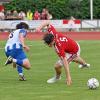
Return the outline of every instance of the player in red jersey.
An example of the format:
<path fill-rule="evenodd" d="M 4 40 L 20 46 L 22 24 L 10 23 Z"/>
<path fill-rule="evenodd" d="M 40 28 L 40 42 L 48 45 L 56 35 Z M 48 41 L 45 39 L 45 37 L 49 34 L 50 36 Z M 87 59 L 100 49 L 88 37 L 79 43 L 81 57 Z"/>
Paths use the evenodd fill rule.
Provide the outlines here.
<path fill-rule="evenodd" d="M 59 80 L 60 80 L 61 76 L 60 78 L 61 74 L 61 70 L 62 66 L 64 66 L 66 75 L 66 79 L 67 85 L 71 85 L 72 82 L 70 73 L 69 68 L 69 63 L 72 62 L 72 61 L 80 64 L 84 67 L 89 67 L 90 65 L 91 64 L 87 64 L 80 56 L 80 48 L 78 44 L 79 43 L 77 43 L 73 40 L 69 38 L 68 39 L 65 35 L 61 34 L 57 34 L 55 38 L 54 35 L 50 34 L 45 34 L 44 38 L 43 39 L 46 44 L 50 47 L 54 46 L 55 50 L 60 58 L 61 59 L 57 61 L 55 65 L 56 76 L 52 78 L 47 81 L 49 83 L 53 83 Z"/>
<path fill-rule="evenodd" d="M 52 78 L 48 80 L 47 79 L 47 83 L 53 83 L 61 79 L 61 70 L 62 66 L 64 66 L 66 75 L 66 83 L 69 85 L 71 85 L 72 82 L 69 69 L 69 63 L 73 61 L 74 62 L 79 63 L 81 68 L 88 67 L 90 67 L 90 64 L 87 64 L 80 56 L 80 47 L 78 43 L 73 40 L 69 38 L 65 35 L 61 33 L 58 33 L 52 25 L 48 25 L 47 28 L 48 26 L 48 34 L 45 34 L 43 39 L 46 44 L 50 47 L 54 46 L 56 52 L 60 58 L 56 63 L 55 66 L 56 76 L 55 76 Z M 44 23 L 37 29 L 39 30 L 43 28 L 46 24 L 46 22 L 44 25 Z"/>

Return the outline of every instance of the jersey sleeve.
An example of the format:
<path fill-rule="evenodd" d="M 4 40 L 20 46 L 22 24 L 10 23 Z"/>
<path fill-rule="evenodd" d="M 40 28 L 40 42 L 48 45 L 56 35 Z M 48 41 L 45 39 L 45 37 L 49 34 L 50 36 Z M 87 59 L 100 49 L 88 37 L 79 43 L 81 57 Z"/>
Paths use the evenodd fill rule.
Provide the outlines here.
<path fill-rule="evenodd" d="M 65 53 L 64 50 L 60 50 L 59 54 L 58 52 L 59 57 L 64 58 L 65 57 Z"/>
<path fill-rule="evenodd" d="M 65 50 L 64 52 L 63 47 L 57 46 L 56 47 L 56 53 L 57 53 L 59 57 L 63 58 L 67 55 L 65 55 Z"/>
<path fill-rule="evenodd" d="M 53 35 L 56 36 L 56 34 L 58 34 L 55 28 L 53 27 L 55 26 L 49 25 L 48 32 Z"/>
<path fill-rule="evenodd" d="M 27 34 L 26 30 L 22 29 L 18 32 L 24 36 L 22 37 L 26 37 L 26 33 Z"/>

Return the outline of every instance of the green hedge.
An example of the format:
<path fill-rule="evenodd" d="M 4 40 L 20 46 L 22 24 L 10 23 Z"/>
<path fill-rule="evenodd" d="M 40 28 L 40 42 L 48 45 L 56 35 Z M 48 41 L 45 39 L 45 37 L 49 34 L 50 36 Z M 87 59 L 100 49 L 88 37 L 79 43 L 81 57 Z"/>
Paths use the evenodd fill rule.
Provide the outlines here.
<path fill-rule="evenodd" d="M 26 12 L 27 12 L 28 9 L 31 9 L 34 13 L 35 9 L 37 9 L 41 12 L 43 8 L 48 8 L 50 12 L 53 16 L 54 19 L 67 19 L 71 16 L 73 16 L 79 19 L 90 19 L 90 6 L 89 8 L 90 4 L 90 0 L 12 0 L 12 2 L 4 4 L 4 5 L 7 11 L 8 10 L 18 10 L 18 11 L 22 10 Z M 100 0 L 93 0 L 94 6 L 93 4 L 94 10 L 93 15 L 94 13 L 94 19 L 99 19 L 100 17 L 100 8 L 99 10 L 100 6 Z"/>

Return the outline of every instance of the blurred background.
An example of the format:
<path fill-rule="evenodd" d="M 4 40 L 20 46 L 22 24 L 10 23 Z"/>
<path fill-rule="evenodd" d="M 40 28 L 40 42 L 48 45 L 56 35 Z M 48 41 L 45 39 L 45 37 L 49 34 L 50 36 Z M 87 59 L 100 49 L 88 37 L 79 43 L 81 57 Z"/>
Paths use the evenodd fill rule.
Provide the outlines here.
<path fill-rule="evenodd" d="M 1 23 L 0 27 L 0 31 L 4 30 L 8 30 L 15 29 L 16 23 L 19 23 L 19 21 L 28 21 L 28 22 L 30 26 L 30 30 L 32 31 L 40 24 L 42 20 L 52 20 L 52 25 L 53 23 L 56 29 L 57 27 L 58 31 L 94 31 L 98 31 L 100 27 L 100 8 L 100 0 L 0 0 L 0 23 Z M 5 21 L 6 19 L 6 23 Z"/>

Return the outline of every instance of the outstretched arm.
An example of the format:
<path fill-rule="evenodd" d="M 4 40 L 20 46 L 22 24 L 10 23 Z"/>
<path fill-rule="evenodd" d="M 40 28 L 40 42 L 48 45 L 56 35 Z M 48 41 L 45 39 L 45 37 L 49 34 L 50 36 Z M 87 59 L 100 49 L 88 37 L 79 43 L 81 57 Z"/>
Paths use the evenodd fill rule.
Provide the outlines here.
<path fill-rule="evenodd" d="M 45 22 L 44 20 L 38 28 L 36 28 L 36 32 L 40 32 L 42 28 L 43 29 L 46 25 L 47 27 L 50 23 L 50 20 L 45 20 Z"/>
<path fill-rule="evenodd" d="M 70 74 L 69 65 L 66 57 L 62 58 L 62 60 L 64 65 L 66 77 L 66 81 L 67 85 L 71 85 L 72 82 Z"/>
<path fill-rule="evenodd" d="M 25 39 L 21 33 L 19 36 L 20 41 L 22 45 L 25 50 L 25 51 L 29 51 L 29 47 L 27 45 L 26 46 L 24 41 Z"/>

